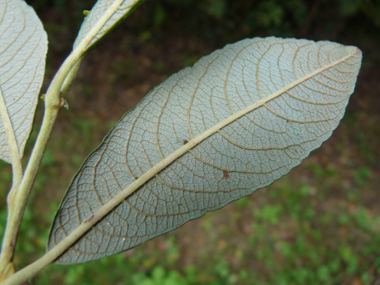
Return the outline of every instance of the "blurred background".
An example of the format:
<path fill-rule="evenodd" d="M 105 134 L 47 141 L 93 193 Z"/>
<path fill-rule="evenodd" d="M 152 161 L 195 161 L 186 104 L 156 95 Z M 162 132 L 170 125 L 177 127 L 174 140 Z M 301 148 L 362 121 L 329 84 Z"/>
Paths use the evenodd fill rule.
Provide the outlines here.
<path fill-rule="evenodd" d="M 193 64 L 201 57 L 225 45 L 245 38 L 273 36 L 335 41 L 359 47 L 364 53 L 362 70 L 344 118 L 329 140 L 286 176 L 267 187 L 171 232 L 118 255 L 78 266 L 65 266 L 51 265 L 34 278 L 33 284 L 140 284 L 144 285 L 177 284 L 362 284 L 380 285 L 380 279 L 380 64 L 380 0 L 269 0 L 265 1 L 189 0 L 151 0 L 144 3 L 131 15 L 87 54 L 68 98 L 70 109 L 61 111 L 26 211 L 17 249 L 16 265 L 21 268 L 43 254 L 51 221 L 67 186 L 87 155 L 100 144 L 101 140 L 124 113 L 134 106 L 155 86 L 180 69 Z M 84 17 L 83 10 L 90 10 L 95 0 L 27 0 L 41 18 L 49 37 L 49 49 L 43 94 L 58 68 L 68 54 Z M 6 217 L 5 198 L 11 182 L 11 167 L 1 161 L 0 166 L 0 235 L 4 230 Z M 36 137 L 42 117 L 43 105 L 40 101 L 32 134 L 27 149 L 27 157 Z"/>

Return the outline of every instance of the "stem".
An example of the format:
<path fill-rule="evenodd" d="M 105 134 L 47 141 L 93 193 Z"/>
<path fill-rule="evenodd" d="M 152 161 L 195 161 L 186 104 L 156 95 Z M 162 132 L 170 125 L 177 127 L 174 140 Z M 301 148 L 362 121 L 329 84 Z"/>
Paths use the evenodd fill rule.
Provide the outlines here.
<path fill-rule="evenodd" d="M 2 93 L 0 88 L 0 118 L 2 119 L 5 131 L 7 137 L 9 150 L 11 158 L 13 177 L 13 181 L 12 185 L 18 184 L 21 181 L 23 173 L 21 157 L 19 151 L 17 142 L 13 128 L 6 106 L 5 100 Z"/>
<path fill-rule="evenodd" d="M 8 218 L 3 244 L 3 252 L 7 252 L 12 251 L 12 257 L 15 248 L 17 237 L 26 205 L 42 158 L 56 118 L 59 110 L 57 106 L 56 108 L 47 108 L 45 112 L 44 118 L 41 130 L 31 156 L 25 175 L 20 184 L 17 191 L 17 195 L 13 195 L 13 207 L 9 209 L 9 220 Z"/>
<path fill-rule="evenodd" d="M 9 209 L 9 213 L 2 248 L 2 252 L 1 259 L 9 262 L 12 260 L 17 238 L 25 208 L 42 159 L 50 136 L 60 109 L 60 88 L 68 73 L 79 57 L 72 53 L 65 61 L 54 78 L 48 90 L 45 101 L 45 112 L 41 128 L 35 144 L 28 164 L 23 178 L 18 186 L 17 195 L 11 195 L 13 205 Z"/>
<path fill-rule="evenodd" d="M 12 187 L 8 195 L 7 203 L 8 205 L 8 211 L 7 224 L 11 223 L 14 204 L 14 200 L 15 194 L 22 179 L 23 173 L 21 155 L 20 155 L 17 142 L 13 128 L 12 123 L 7 110 L 5 100 L 0 89 L 0 118 L 2 119 L 6 135 L 7 136 L 9 152 L 11 157 L 13 179 L 12 180 Z M 12 236 L 9 232 L 5 232 L 2 247 L 0 259 L 0 276 L 12 261 L 14 253 L 14 246 L 8 246 L 13 244 Z"/>
<path fill-rule="evenodd" d="M 66 96 L 69 91 L 72 84 L 72 83 L 76 77 L 81 64 L 83 60 L 83 55 L 74 65 L 65 79 L 62 85 L 60 90 L 62 94 L 62 97 Z"/>
<path fill-rule="evenodd" d="M 45 111 L 42 125 L 35 144 L 23 178 L 22 177 L 22 167 L 21 170 L 21 176 L 18 172 L 14 172 L 15 177 L 14 180 L 20 179 L 17 189 L 12 187 L 11 198 L 13 204 L 9 208 L 9 215 L 4 236 L 1 258 L 4 262 L 5 267 L 10 263 L 13 258 L 14 250 L 23 215 L 43 156 L 60 108 L 62 92 L 60 91 L 63 85 L 63 92 L 67 92 L 76 74 L 75 64 L 79 69 L 80 59 L 89 47 L 89 45 L 106 23 L 119 8 L 124 0 L 115 0 L 114 2 L 83 39 L 80 43 L 71 53 L 66 59 L 54 77 L 47 91 L 45 99 Z M 32 275 L 28 275 L 26 279 L 21 275 L 22 281 L 15 281 L 12 276 L 5 281 L 5 284 L 17 284 L 25 281 L 50 263 L 55 259 L 48 259 L 38 271 L 34 271 Z M 135 0 L 129 5 L 130 9 L 139 0 Z M 45 256 L 52 256 L 48 253 L 42 258 L 46 261 Z M 63 253 L 71 243 L 65 248 L 61 249 Z M 20 274 L 18 276 L 16 280 L 20 280 Z M 17 190 L 17 195 L 12 194 Z M 1 109 L 1 114 L 4 114 Z"/>

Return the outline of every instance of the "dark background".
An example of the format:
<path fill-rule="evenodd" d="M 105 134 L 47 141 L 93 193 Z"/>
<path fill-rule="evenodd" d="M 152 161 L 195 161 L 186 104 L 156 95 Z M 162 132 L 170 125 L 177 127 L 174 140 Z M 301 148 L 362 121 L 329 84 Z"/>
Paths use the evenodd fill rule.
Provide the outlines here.
<path fill-rule="evenodd" d="M 61 111 L 26 212 L 17 250 L 16 265 L 20 268 L 43 254 L 50 223 L 67 186 L 82 162 L 123 114 L 135 105 L 151 89 L 173 73 L 196 62 L 199 58 L 225 45 L 245 38 L 273 36 L 335 41 L 348 45 L 355 45 L 363 51 L 363 66 L 344 118 L 332 137 L 289 174 L 268 187 L 160 237 L 131 250 L 112 257 L 78 266 L 49 266 L 34 279 L 35 284 L 278 284 L 380 284 L 380 195 L 379 191 L 380 157 L 380 1 L 372 0 L 270 0 L 266 1 L 188 0 L 151 0 L 145 2 L 131 15 L 87 54 L 67 99 L 71 109 Z M 83 17 L 82 10 L 90 10 L 95 1 L 87 0 L 27 0 L 41 18 L 49 37 L 49 45 L 44 92 L 54 74 L 70 51 Z M 8 190 L 11 179 L 11 168 L 4 163 L 0 163 L 0 188 Z M 28 148 L 29 153 L 38 131 L 44 106 L 40 102 Z M 1 233 L 6 219 L 5 190 L 1 192 Z"/>

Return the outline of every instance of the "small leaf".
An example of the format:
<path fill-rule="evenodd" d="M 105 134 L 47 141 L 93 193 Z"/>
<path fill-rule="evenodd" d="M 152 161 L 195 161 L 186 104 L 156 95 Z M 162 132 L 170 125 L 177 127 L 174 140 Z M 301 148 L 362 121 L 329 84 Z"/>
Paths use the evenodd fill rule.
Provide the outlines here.
<path fill-rule="evenodd" d="M 23 156 L 24 148 L 31 131 L 38 95 L 43 81 L 47 48 L 47 36 L 41 22 L 33 9 L 22 0 L 0 0 L 0 93 L 0 104 L 3 106 L 0 118 L 0 158 L 11 163 L 11 158 L 7 135 L 5 128 L 8 127 L 14 134 L 15 141 L 17 145 L 20 158 Z"/>
<path fill-rule="evenodd" d="M 84 53 L 106 34 L 112 30 L 115 26 L 131 13 L 138 5 L 145 0 L 98 0 L 91 11 L 87 10 L 83 11 L 85 18 L 73 46 L 73 50 L 75 50 L 85 38 L 89 36 L 86 40 L 88 43 L 85 47 L 81 47 L 80 51 Z M 76 76 L 82 61 L 83 56 L 74 66 L 70 71 L 65 80 L 60 90 L 62 95 L 65 96 L 68 92 L 72 83 Z"/>
<path fill-rule="evenodd" d="M 110 12 L 110 16 L 93 39 L 91 41 L 87 48 L 91 47 L 95 43 L 112 29 L 116 25 L 133 11 L 143 0 L 98 0 L 94 6 L 91 11 L 84 11 L 85 19 L 81 27 L 77 37 L 74 43 L 73 49 L 75 49 L 91 30 L 106 13 Z M 117 1 L 119 4 L 115 6 L 113 4 Z"/>
<path fill-rule="evenodd" d="M 198 61 L 193 68 L 187 68 L 172 76 L 147 95 L 138 106 L 123 117 L 98 148 L 87 159 L 75 177 L 62 202 L 51 229 L 48 245 L 49 250 L 85 221 L 95 215 L 92 227 L 69 249 L 59 258 L 58 263 L 80 263 L 104 257 L 136 246 L 148 240 L 177 228 L 186 222 L 204 215 L 269 184 L 286 174 L 326 140 L 339 123 L 354 87 L 361 64 L 362 53 L 358 48 L 325 41 L 318 41 L 272 38 L 257 38 L 244 40 L 216 51 Z M 108 213 L 98 217 L 99 209 Z M 110 204 L 117 205 L 113 210 Z"/>

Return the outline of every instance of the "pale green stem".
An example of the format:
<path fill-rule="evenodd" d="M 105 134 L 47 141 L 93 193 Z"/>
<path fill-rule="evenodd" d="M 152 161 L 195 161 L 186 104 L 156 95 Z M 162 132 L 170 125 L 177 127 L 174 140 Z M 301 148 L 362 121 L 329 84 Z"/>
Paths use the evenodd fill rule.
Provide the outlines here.
<path fill-rule="evenodd" d="M 23 173 L 21 156 L 19 152 L 17 141 L 15 135 L 5 102 L 5 100 L 2 93 L 0 89 L 0 117 L 2 120 L 6 135 L 7 136 L 9 152 L 11 157 L 13 179 L 12 182 L 12 187 L 8 195 L 7 203 L 8 205 L 8 211 L 7 224 L 9 224 L 12 220 L 14 200 L 15 194 L 22 179 Z M 13 258 L 14 252 L 14 244 L 11 236 L 8 231 L 4 235 L 0 259 L 0 275 L 1 275 Z"/>
<path fill-rule="evenodd" d="M 11 157 L 12 168 L 13 174 L 13 185 L 17 184 L 17 182 L 21 181 L 23 174 L 21 156 L 19 152 L 17 141 L 15 135 L 9 115 L 6 107 L 5 100 L 2 93 L 0 88 L 0 118 L 2 119 L 5 131 L 7 137 L 9 150 Z"/>
<path fill-rule="evenodd" d="M 81 57 L 74 65 L 65 79 L 62 85 L 60 90 L 63 97 L 68 93 L 73 81 L 76 77 L 81 64 L 83 60 L 83 57 Z"/>
<path fill-rule="evenodd" d="M 39 133 L 23 178 L 17 190 L 17 195 L 13 195 L 12 201 L 13 207 L 10 207 L 9 217 L 7 223 L 6 231 L 4 237 L 2 248 L 2 255 L 6 252 L 12 253 L 4 257 L 9 263 L 12 259 L 17 238 L 22 219 L 31 190 L 47 145 L 49 139 L 61 106 L 60 92 L 60 88 L 68 73 L 79 58 L 76 54 L 72 53 L 63 64 L 57 74 L 54 78 L 49 88 L 45 98 L 45 112 L 41 128 Z M 76 77 L 70 77 L 73 79 Z"/>
<path fill-rule="evenodd" d="M 43 156 L 60 108 L 60 88 L 68 73 L 79 58 L 80 58 L 81 54 L 72 52 L 70 56 L 65 61 L 57 73 L 48 89 L 45 99 L 45 112 L 41 128 L 39 133 L 23 178 L 20 183 L 17 191 L 17 195 L 13 195 L 13 206 L 10 210 L 2 247 L 2 257 L 4 252 L 12 252 L 12 256 L 7 256 L 7 260 L 12 259 L 13 253 L 22 219 L 29 196 Z"/>
<path fill-rule="evenodd" d="M 25 208 L 43 156 L 61 105 L 61 89 L 64 82 L 71 70 L 75 70 L 74 66 L 80 59 L 87 50 L 89 45 L 104 25 L 118 9 L 124 0 L 116 0 L 98 21 L 64 62 L 56 74 L 47 91 L 45 98 L 45 112 L 41 128 L 39 133 L 23 178 L 17 190 L 17 195 L 14 196 L 13 203 L 13 209 L 9 216 L 5 232 L 5 236 L 9 237 L 10 242 L 6 243 L 3 240 L 3 247 L 8 252 L 12 247 L 12 260 L 15 245 Z M 65 84 L 63 92 L 67 90 L 75 76 L 70 76 Z M 6 279 L 5 284 L 18 284 L 23 282 L 16 281 L 10 278 Z M 24 281 L 31 277 L 55 259 L 52 259 L 32 275 L 28 275 Z M 135 0 L 129 7 L 133 7 L 139 0 Z M 77 74 L 74 71 L 73 75 Z M 63 251 L 67 249 L 69 245 Z"/>

